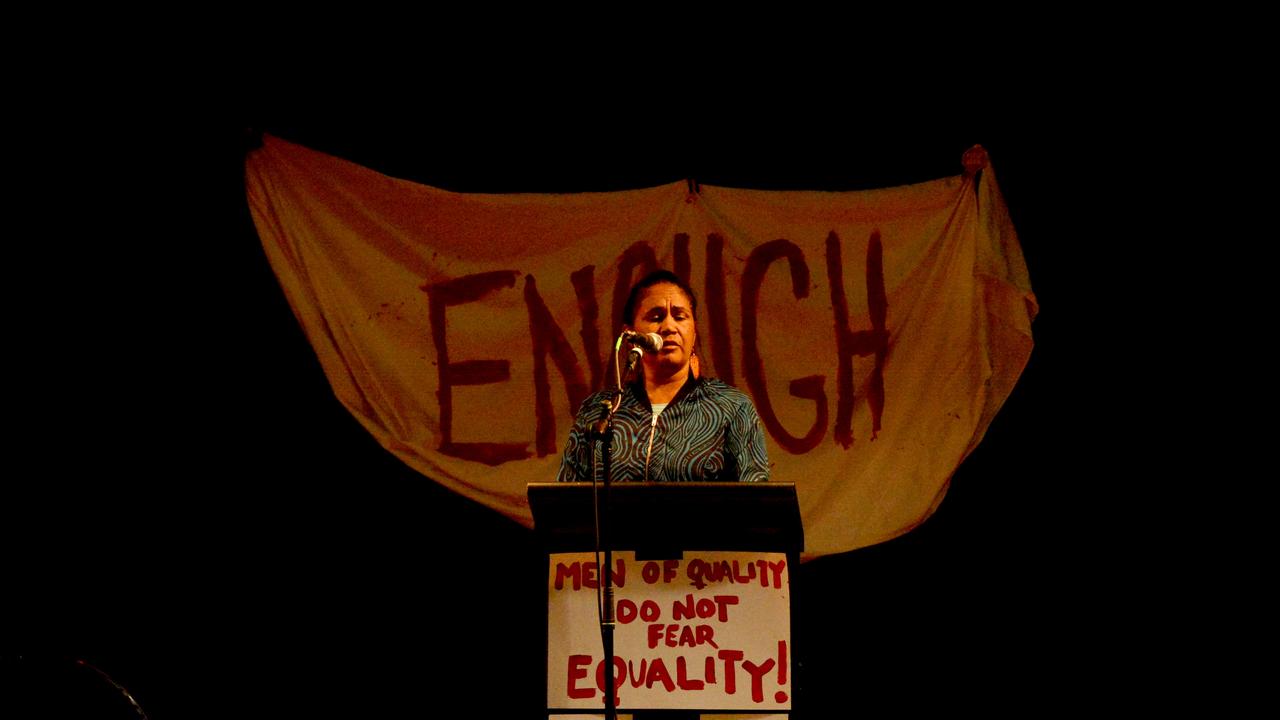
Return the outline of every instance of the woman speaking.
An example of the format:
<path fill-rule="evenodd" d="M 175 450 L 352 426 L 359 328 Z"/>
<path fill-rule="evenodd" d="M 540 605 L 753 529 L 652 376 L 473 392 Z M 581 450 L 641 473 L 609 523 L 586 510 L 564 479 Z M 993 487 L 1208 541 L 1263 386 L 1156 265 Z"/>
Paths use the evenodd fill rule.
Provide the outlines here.
<path fill-rule="evenodd" d="M 696 297 L 686 283 L 673 273 L 661 269 L 642 278 L 631 290 L 624 310 L 625 330 L 644 336 L 655 333 L 661 341 L 644 354 L 638 379 L 624 387 L 614 418 L 610 456 L 611 482 L 768 481 L 770 472 L 762 429 L 752 402 L 744 393 L 718 379 L 698 377 L 696 355 Z M 602 480 L 603 464 L 600 457 L 602 442 L 590 443 L 589 430 L 608 415 L 618 391 L 608 390 L 589 395 L 580 409 L 568 439 L 557 480 L 568 482 Z"/>

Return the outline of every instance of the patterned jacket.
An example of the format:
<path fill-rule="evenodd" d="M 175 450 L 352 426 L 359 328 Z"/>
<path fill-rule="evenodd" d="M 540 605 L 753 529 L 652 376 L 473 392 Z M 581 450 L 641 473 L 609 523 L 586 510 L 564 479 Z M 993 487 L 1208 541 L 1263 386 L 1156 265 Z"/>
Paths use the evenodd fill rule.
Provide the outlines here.
<path fill-rule="evenodd" d="M 716 378 L 690 378 L 655 421 L 647 395 L 639 382 L 624 389 L 623 401 L 615 415 L 611 456 L 612 482 L 733 481 L 757 482 L 769 480 L 770 472 L 763 433 L 753 404 L 744 393 Z M 604 418 L 610 393 L 602 390 L 585 399 L 569 435 L 557 481 L 591 481 L 592 468 L 600 480 L 603 472 L 599 443 L 595 443 L 594 458 L 588 457 L 592 444 L 587 433 L 592 424 Z"/>

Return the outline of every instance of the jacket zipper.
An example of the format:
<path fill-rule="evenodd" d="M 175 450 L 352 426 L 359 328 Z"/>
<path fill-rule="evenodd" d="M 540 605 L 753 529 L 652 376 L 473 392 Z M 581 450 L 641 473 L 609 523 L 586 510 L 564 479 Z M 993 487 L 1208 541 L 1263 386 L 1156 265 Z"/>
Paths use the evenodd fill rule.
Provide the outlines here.
<path fill-rule="evenodd" d="M 646 455 L 644 473 L 644 481 L 649 482 L 649 475 L 648 470 L 650 462 L 654 437 L 656 433 L 656 425 L 659 417 L 659 413 L 655 413 L 652 418 L 650 435 Z"/>

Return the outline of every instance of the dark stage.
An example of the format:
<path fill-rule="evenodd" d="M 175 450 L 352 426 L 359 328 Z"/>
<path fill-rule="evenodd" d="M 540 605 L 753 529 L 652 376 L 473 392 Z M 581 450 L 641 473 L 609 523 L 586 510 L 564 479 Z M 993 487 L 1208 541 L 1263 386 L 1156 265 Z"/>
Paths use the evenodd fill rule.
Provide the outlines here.
<path fill-rule="evenodd" d="M 36 364 L 51 382 L 25 389 L 35 403 L 23 450 L 39 454 L 12 505 L 5 595 L 18 601 L 7 615 L 16 645 L 5 661 L 30 673 L 84 658 L 130 690 L 150 717 L 434 717 L 446 701 L 479 708 L 485 717 L 537 717 L 542 704 L 542 566 L 530 531 L 419 476 L 376 444 L 336 401 L 265 259 L 244 200 L 240 165 L 251 135 L 230 125 L 167 145 L 185 174 L 109 173 L 69 222 L 82 232 L 75 246 L 77 314 L 44 329 L 60 361 Z M 889 187 L 961 173 L 961 153 L 977 142 L 987 147 L 1019 235 L 1040 306 L 1030 364 L 980 446 L 960 467 L 940 508 L 922 527 L 892 542 L 803 564 L 795 573 L 797 717 L 827 718 L 834 707 L 872 716 L 963 708 L 1036 714 L 1040 709 L 1087 706 L 1082 689 L 1107 681 L 1062 659 L 1065 652 L 1087 642 L 1111 581 L 1081 532 L 1083 500 L 1102 489 L 1097 477 L 1081 477 L 1074 448 L 1088 432 L 1090 382 L 1079 374 L 1081 261 L 1061 167 L 1065 151 L 1053 138 L 955 130 L 887 140 L 833 123 L 814 129 L 762 121 L 729 133 L 637 132 L 638 118 L 615 130 L 598 118 L 550 126 L 505 127 L 497 115 L 482 130 L 463 119 L 423 115 L 420 123 L 335 125 L 263 122 L 259 129 L 395 176 L 461 192 L 557 192 L 639 188 L 695 177 L 704 184 L 751 188 L 848 190 Z M 94 684 L 98 677 L 53 675 L 51 687 Z"/>

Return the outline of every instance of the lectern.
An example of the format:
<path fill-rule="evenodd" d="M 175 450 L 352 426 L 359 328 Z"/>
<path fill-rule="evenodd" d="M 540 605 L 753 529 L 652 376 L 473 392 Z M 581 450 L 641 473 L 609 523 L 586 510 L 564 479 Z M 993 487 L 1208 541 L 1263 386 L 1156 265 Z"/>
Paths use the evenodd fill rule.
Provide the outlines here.
<path fill-rule="evenodd" d="M 791 610 L 795 589 L 791 573 L 803 548 L 803 532 L 794 483 L 762 483 L 622 483 L 610 485 L 606 506 L 601 508 L 608 529 L 605 545 L 612 551 L 614 699 L 621 714 L 667 711 L 773 715 L 792 712 L 795 694 Z M 547 555 L 547 706 L 549 715 L 601 714 L 605 706 L 606 664 L 600 624 L 600 577 L 592 483 L 533 483 L 527 487 L 537 537 Z"/>

